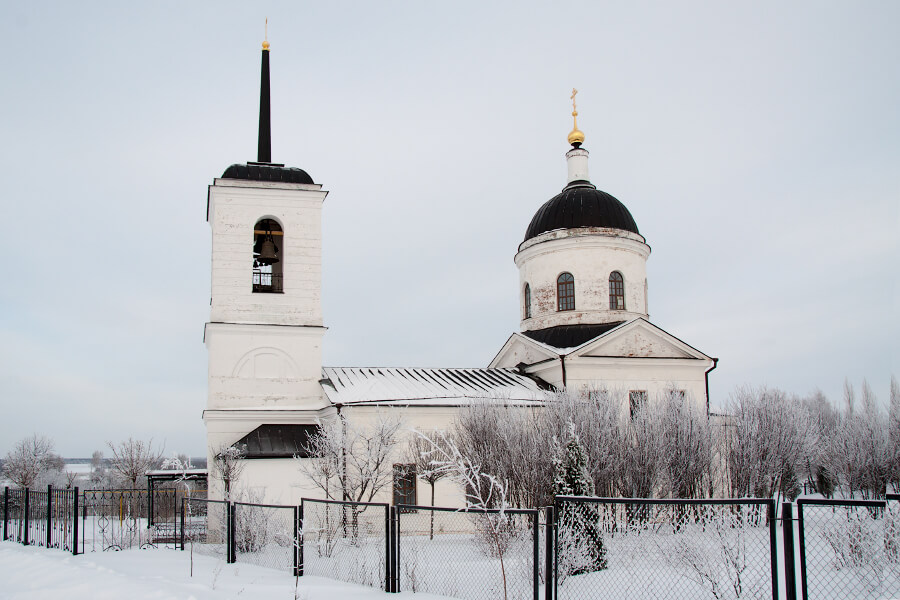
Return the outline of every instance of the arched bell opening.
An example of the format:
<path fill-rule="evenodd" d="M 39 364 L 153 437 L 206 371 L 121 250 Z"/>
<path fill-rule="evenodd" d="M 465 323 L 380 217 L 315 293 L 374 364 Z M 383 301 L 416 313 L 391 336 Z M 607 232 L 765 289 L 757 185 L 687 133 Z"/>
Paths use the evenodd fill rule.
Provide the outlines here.
<path fill-rule="evenodd" d="M 270 218 L 265 218 L 258 221 L 254 227 L 253 262 L 253 293 L 283 293 L 283 243 L 284 239 L 282 227 L 278 222 Z"/>

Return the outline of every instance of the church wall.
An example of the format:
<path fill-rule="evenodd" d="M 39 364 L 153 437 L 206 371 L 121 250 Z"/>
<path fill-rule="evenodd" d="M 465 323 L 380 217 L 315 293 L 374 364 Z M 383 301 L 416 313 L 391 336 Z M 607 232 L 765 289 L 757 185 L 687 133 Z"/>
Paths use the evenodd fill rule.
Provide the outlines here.
<path fill-rule="evenodd" d="M 283 327 L 268 325 L 209 323 L 206 328 L 205 337 L 209 358 L 208 389 L 208 408 L 284 408 L 317 409 L 325 404 L 320 384 L 323 327 Z"/>
<path fill-rule="evenodd" d="M 519 252 L 515 259 L 520 272 L 519 305 L 524 318 L 522 294 L 526 283 L 530 284 L 531 294 L 532 318 L 522 320 L 522 330 L 533 330 L 562 325 L 621 321 L 648 316 L 646 296 L 646 261 L 650 248 L 631 234 L 600 234 L 596 232 L 590 234 L 558 232 L 545 233 L 551 239 L 530 245 Z M 570 272 L 575 280 L 575 311 L 557 311 L 557 277 L 564 272 Z M 619 271 L 624 277 L 626 310 L 609 310 L 609 276 L 612 271 Z"/>
<path fill-rule="evenodd" d="M 319 190 L 321 186 L 218 179 L 210 189 L 210 207 L 208 216 L 212 230 L 212 289 L 210 320 L 214 322 L 243 322 L 300 325 L 321 325 L 321 206 L 326 193 Z M 281 223 L 285 235 L 276 237 L 276 244 L 281 247 L 284 293 L 252 293 L 253 227 L 263 217 L 274 218 Z"/>

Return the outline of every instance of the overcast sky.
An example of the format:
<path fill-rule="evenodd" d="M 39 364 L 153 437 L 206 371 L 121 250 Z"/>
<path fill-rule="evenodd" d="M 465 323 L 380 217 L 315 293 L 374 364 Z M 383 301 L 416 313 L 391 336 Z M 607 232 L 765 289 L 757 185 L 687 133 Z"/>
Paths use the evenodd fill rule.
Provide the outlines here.
<path fill-rule="evenodd" d="M 586 134 L 592 181 L 627 205 L 653 251 L 648 262 L 650 320 L 721 362 L 710 378 L 713 405 L 722 403 L 739 384 L 770 385 L 803 396 L 818 387 L 837 402 L 845 378 L 857 386 L 866 378 L 885 403 L 890 375 L 900 375 L 900 244 L 900 2 L 649 2 L 485 3 L 15 2 L 2 0 L 0 114 L 3 230 L 0 299 L 0 456 L 31 431 L 51 436 L 65 456 L 87 456 L 110 440 L 151 437 L 168 452 L 204 453 L 207 354 L 201 338 L 209 309 L 210 232 L 205 217 L 207 186 L 232 163 L 255 160 L 261 40 L 268 16 L 272 72 L 273 160 L 304 169 L 329 192 L 324 208 L 324 353 L 326 366 L 486 366 L 519 323 L 518 274 L 512 259 L 534 212 L 564 186 L 571 88 L 579 88 L 579 126 Z"/>

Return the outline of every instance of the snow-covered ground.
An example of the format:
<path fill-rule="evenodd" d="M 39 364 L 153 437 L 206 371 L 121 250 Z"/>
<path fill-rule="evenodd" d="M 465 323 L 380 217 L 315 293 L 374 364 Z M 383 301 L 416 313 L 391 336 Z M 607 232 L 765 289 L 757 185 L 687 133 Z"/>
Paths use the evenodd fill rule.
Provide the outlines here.
<path fill-rule="evenodd" d="M 194 554 L 192 577 L 190 552 L 167 549 L 128 550 L 120 552 L 100 552 L 76 556 L 63 551 L 32 547 L 10 542 L 0 542 L 0 599 L 52 600 L 66 599 L 191 600 L 235 599 L 244 600 L 374 600 L 381 598 L 427 600 L 446 600 L 441 596 L 407 592 L 389 595 L 378 590 L 317 577 L 301 577 L 295 589 L 295 578 L 288 573 L 240 563 L 230 564 L 215 558 Z"/>

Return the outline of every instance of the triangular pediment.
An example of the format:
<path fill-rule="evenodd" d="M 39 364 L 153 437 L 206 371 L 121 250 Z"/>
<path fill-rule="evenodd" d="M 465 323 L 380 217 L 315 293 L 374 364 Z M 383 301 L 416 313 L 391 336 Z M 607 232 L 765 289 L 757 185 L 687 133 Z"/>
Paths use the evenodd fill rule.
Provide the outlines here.
<path fill-rule="evenodd" d="M 519 333 L 513 333 L 489 365 L 490 368 L 513 368 L 521 364 L 530 365 L 559 357 L 558 354 L 550 348 Z"/>
<path fill-rule="evenodd" d="M 585 344 L 573 352 L 573 356 L 588 357 L 647 358 L 666 358 L 711 360 L 706 355 L 644 319 L 635 319 Z"/>

